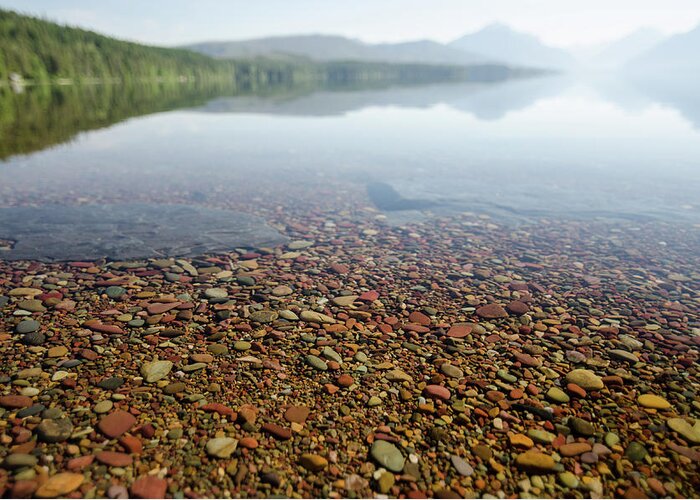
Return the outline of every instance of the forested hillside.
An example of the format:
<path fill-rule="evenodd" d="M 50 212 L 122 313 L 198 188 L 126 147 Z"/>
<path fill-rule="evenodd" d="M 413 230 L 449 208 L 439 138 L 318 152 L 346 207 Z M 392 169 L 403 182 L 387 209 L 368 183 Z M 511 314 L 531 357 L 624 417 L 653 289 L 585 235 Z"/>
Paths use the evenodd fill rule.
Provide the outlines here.
<path fill-rule="evenodd" d="M 63 26 L 54 23 L 0 9 L 0 82 L 7 82 L 12 74 L 18 75 L 25 81 L 36 84 L 70 81 L 74 83 L 116 81 L 128 83 L 145 81 L 232 82 L 236 88 L 251 89 L 280 84 L 298 84 L 312 82 L 343 83 L 399 80 L 403 81 L 428 82 L 471 79 L 480 80 L 495 80 L 523 74 L 526 70 L 514 70 L 498 65 L 460 66 L 416 64 L 392 64 L 354 61 L 316 62 L 304 58 L 284 60 L 259 58 L 244 60 L 219 60 L 187 50 L 147 46 L 115 39 L 82 29 Z"/>

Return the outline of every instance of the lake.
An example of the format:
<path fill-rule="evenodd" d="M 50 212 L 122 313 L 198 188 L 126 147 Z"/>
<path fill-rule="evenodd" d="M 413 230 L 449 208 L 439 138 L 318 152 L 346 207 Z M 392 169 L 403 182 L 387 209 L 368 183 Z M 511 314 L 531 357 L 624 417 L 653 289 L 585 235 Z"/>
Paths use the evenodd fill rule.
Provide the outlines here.
<path fill-rule="evenodd" d="M 700 107 L 692 85 L 633 81 L 609 76 L 587 77 L 556 76 L 516 80 L 494 84 L 472 83 L 306 92 L 289 91 L 270 95 L 223 95 L 193 91 L 181 96 L 124 93 L 115 85 L 103 99 L 98 88 L 65 90 L 71 98 L 50 96 L 42 100 L 16 95 L 16 117 L 3 125 L 4 160 L 0 165 L 0 194 L 3 204 L 114 202 L 216 202 L 228 196 L 244 196 L 252 202 L 247 209 L 255 213 L 255 198 L 280 196 L 279 203 L 303 203 L 303 198 L 325 195 L 318 185 L 382 186 L 380 191 L 369 189 L 375 203 L 398 222 L 432 213 L 474 212 L 514 222 L 542 217 L 565 218 L 599 217 L 700 223 Z M 297 199 L 276 194 L 275 185 L 296 186 Z M 394 205 L 375 200 L 379 191 L 406 202 Z"/>

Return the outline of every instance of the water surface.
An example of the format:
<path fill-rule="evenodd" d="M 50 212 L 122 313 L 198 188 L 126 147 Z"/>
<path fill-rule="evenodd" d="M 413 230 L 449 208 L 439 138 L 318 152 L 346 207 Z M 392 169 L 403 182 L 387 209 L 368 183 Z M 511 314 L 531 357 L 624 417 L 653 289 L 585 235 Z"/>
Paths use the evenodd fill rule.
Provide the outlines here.
<path fill-rule="evenodd" d="M 690 83 L 632 81 L 610 77 L 601 78 L 545 77 L 491 84 L 452 84 L 378 89 L 281 93 L 274 95 L 185 95 L 180 101 L 136 95 L 141 112 L 128 106 L 129 97 L 112 88 L 107 110 L 122 106 L 126 111 L 109 118 L 94 116 L 88 125 L 76 127 L 79 117 L 57 115 L 43 121 L 51 130 L 37 130 L 36 142 L 53 132 L 45 150 L 39 143 L 17 151 L 35 150 L 27 155 L 8 154 L 0 167 L 1 204 L 82 203 L 96 198 L 111 201 L 115 194 L 141 202 L 165 201 L 172 192 L 198 203 L 222 192 L 270 193 L 270 184 L 308 185 L 311 198 L 316 190 L 310 188 L 325 179 L 363 185 L 388 186 L 399 198 L 418 202 L 415 207 L 402 203 L 381 207 L 387 211 L 415 208 L 440 213 L 471 211 L 511 220 L 545 217 L 566 218 L 599 217 L 664 220 L 700 224 L 700 106 Z M 18 124 L 43 111 L 36 103 L 31 109 L 18 110 Z M 21 138 L 3 137 L 5 151 L 12 151 L 11 142 Z M 95 107 L 94 98 L 85 101 L 86 111 Z"/>

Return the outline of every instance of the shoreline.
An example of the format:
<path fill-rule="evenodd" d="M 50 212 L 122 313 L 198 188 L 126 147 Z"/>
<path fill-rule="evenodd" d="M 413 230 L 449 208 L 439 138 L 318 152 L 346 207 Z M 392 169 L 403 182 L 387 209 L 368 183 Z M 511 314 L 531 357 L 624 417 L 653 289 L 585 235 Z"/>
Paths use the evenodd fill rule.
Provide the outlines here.
<path fill-rule="evenodd" d="M 122 492 L 196 496 L 397 496 L 618 496 L 698 496 L 696 433 L 685 423 L 699 416 L 697 353 L 700 340 L 698 255 L 678 228 L 643 224 L 633 231 L 620 224 L 597 221 L 567 221 L 513 228 L 470 214 L 388 226 L 361 191 L 345 186 L 347 196 L 331 199 L 320 194 L 302 204 L 258 203 L 255 211 L 292 240 L 289 246 L 253 252 L 240 251 L 202 259 L 152 259 L 139 262 L 50 264 L 0 261 L 0 296 L 4 296 L 1 343 L 6 366 L 0 388 L 3 399 L 0 421 L 16 426 L 7 443 L 11 461 L 41 460 L 37 465 L 4 466 L 8 495 L 53 484 L 102 497 Z M 297 186 L 284 193 L 294 198 Z"/>

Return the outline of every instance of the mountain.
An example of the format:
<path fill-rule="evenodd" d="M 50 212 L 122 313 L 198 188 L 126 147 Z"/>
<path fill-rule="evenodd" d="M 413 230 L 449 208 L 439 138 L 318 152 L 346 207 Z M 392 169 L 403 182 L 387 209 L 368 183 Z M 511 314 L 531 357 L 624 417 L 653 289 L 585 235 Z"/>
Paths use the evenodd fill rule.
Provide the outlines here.
<path fill-rule="evenodd" d="M 474 33 L 468 34 L 450 43 L 450 47 L 482 55 L 487 58 L 515 65 L 534 67 L 558 69 L 567 69 L 575 66 L 575 59 L 567 51 L 544 45 L 539 39 L 531 35 L 517 32 L 502 24 L 492 24 Z"/>
<path fill-rule="evenodd" d="M 354 61 L 462 65 L 478 64 L 492 61 L 487 58 L 432 41 L 424 40 L 401 43 L 368 44 L 361 41 L 333 35 L 294 35 L 238 41 L 204 42 L 182 47 L 219 59 L 233 59 L 247 57 L 258 57 L 287 58 L 302 57 L 321 62 L 334 61 Z"/>
<path fill-rule="evenodd" d="M 434 53 L 439 50 L 432 41 L 405 45 L 407 50 L 423 54 L 424 59 L 432 58 L 431 65 L 402 61 L 402 48 L 392 45 L 381 47 L 395 61 L 390 64 L 367 58 L 360 61 L 320 61 L 307 58 L 253 58 L 258 52 L 240 53 L 240 58 L 223 60 L 180 48 L 155 47 L 120 40 L 82 29 L 69 27 L 0 9 L 0 92 L 6 83 L 21 86 L 25 83 L 74 83 L 113 81 L 128 83 L 201 83 L 221 85 L 241 91 L 268 89 L 275 86 L 351 85 L 382 82 L 427 83 L 470 80 L 489 81 L 532 75 L 532 71 L 492 64 L 468 65 L 469 56 L 454 49 L 444 48 L 443 54 L 453 53 L 451 63 L 442 63 L 450 58 L 446 55 L 441 59 Z M 317 42 L 318 50 L 323 51 L 325 43 Z"/>
<path fill-rule="evenodd" d="M 672 36 L 655 45 L 628 63 L 627 69 L 636 72 L 651 72 L 656 73 L 665 71 L 676 70 L 685 72 L 692 71 L 696 72 L 700 70 L 700 24 L 692 30 L 685 33 Z"/>
<path fill-rule="evenodd" d="M 603 69 L 609 69 L 621 66 L 655 46 L 665 38 L 663 34 L 651 28 L 642 28 L 624 37 L 604 45 L 601 49 L 591 55 L 588 59 L 588 65 Z"/>

